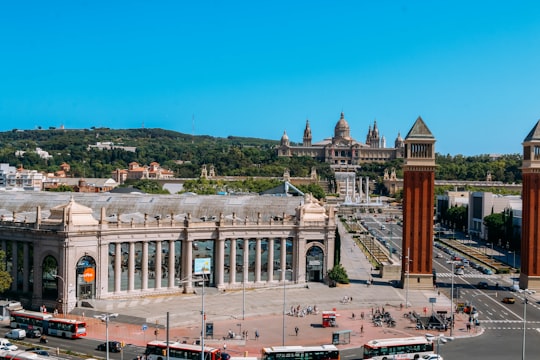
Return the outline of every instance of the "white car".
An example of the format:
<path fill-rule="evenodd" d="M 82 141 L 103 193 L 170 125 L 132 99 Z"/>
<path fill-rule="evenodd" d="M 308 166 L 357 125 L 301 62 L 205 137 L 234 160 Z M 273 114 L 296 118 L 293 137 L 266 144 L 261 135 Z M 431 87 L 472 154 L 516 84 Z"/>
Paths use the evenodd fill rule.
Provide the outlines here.
<path fill-rule="evenodd" d="M 464 275 L 464 270 L 462 269 L 456 269 L 455 271 L 455 275 Z"/>
<path fill-rule="evenodd" d="M 427 355 L 423 355 L 421 359 L 426 360 L 444 360 L 441 355 L 435 354 L 425 354 Z"/>

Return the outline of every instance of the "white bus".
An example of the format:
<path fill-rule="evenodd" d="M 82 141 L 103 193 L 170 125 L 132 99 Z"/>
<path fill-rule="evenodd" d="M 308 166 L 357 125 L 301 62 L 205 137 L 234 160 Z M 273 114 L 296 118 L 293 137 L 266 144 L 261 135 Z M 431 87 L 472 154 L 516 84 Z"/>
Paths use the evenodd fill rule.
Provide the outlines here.
<path fill-rule="evenodd" d="M 383 360 L 404 359 L 421 359 L 424 354 L 434 354 L 434 345 L 432 341 L 425 337 L 408 337 L 406 338 L 393 338 L 373 340 L 370 341 L 363 346 L 363 359 Z"/>
<path fill-rule="evenodd" d="M 277 346 L 264 348 L 262 349 L 261 360 L 340 360 L 340 354 L 338 348 L 333 345 L 322 345 L 320 346 Z"/>

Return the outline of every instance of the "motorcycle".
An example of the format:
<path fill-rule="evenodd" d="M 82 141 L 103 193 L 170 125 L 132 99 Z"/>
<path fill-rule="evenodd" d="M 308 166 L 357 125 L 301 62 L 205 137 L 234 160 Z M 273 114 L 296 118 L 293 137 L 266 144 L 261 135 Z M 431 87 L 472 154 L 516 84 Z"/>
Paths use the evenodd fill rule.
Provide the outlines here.
<path fill-rule="evenodd" d="M 44 344 L 48 343 L 48 340 L 45 336 L 41 336 L 39 342 Z"/>

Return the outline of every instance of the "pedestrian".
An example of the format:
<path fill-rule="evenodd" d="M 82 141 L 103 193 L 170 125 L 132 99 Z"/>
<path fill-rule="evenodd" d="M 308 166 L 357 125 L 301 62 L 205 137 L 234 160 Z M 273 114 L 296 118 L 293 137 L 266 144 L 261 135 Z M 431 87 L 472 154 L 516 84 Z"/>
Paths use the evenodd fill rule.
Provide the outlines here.
<path fill-rule="evenodd" d="M 361 313 L 361 319 L 364 320 L 365 315 L 363 311 Z"/>
<path fill-rule="evenodd" d="M 364 330 L 363 323 L 360 328 L 360 331 L 363 336 Z"/>
<path fill-rule="evenodd" d="M 295 330 L 294 328 L 296 336 L 298 336 L 299 329 L 298 326 L 295 326 Z"/>
<path fill-rule="evenodd" d="M 352 313 L 352 320 L 355 320 L 355 313 Z"/>
<path fill-rule="evenodd" d="M 223 345 L 223 350 L 226 350 L 227 349 L 227 345 L 225 342 Z"/>
<path fill-rule="evenodd" d="M 258 340 L 259 338 L 259 333 L 257 328 L 255 331 L 255 340 Z"/>

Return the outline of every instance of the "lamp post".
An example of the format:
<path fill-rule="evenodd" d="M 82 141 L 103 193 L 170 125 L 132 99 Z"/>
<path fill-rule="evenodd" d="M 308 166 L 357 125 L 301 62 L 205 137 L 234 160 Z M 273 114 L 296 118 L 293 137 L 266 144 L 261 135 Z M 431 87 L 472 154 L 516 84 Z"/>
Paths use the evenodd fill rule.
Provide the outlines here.
<path fill-rule="evenodd" d="M 432 341 L 436 340 L 436 354 L 438 357 L 440 353 L 439 351 L 440 343 L 441 343 L 445 344 L 446 342 L 454 340 L 454 338 L 452 337 L 447 337 L 443 335 L 435 336 L 430 334 L 426 334 L 426 338 L 431 341 Z"/>
<path fill-rule="evenodd" d="M 526 296 L 524 300 L 523 320 L 523 326 L 522 345 L 522 360 L 525 360 L 526 338 L 526 309 L 528 301 L 528 299 Z"/>
<path fill-rule="evenodd" d="M 452 336 L 454 323 L 454 282 L 455 266 L 456 262 L 454 261 L 449 261 L 446 263 L 451 263 L 452 267 L 451 280 L 451 311 L 450 330 L 450 336 Z"/>
<path fill-rule="evenodd" d="M 96 315 L 95 318 L 97 318 L 105 322 L 106 328 L 106 360 L 109 360 L 109 330 L 108 332 L 109 319 L 118 317 L 118 313 L 115 313 L 111 314 L 106 314 Z"/>
<path fill-rule="evenodd" d="M 286 273 L 288 272 L 292 272 L 292 270 L 283 269 L 279 269 L 278 272 L 281 272 L 283 275 L 283 313 L 282 334 L 282 346 L 285 346 L 285 326 L 286 306 Z"/>
<path fill-rule="evenodd" d="M 410 249 L 408 246 L 407 250 L 406 263 L 406 285 L 405 283 L 406 291 L 406 303 L 405 305 L 407 309 L 409 306 L 409 288 L 410 272 L 409 265 L 411 260 L 410 259 Z"/>
<path fill-rule="evenodd" d="M 65 304 L 66 295 L 65 282 L 63 277 L 59 275 L 53 275 L 53 277 L 61 280 L 62 282 L 62 312 L 64 319 L 66 316 L 66 302 Z"/>

